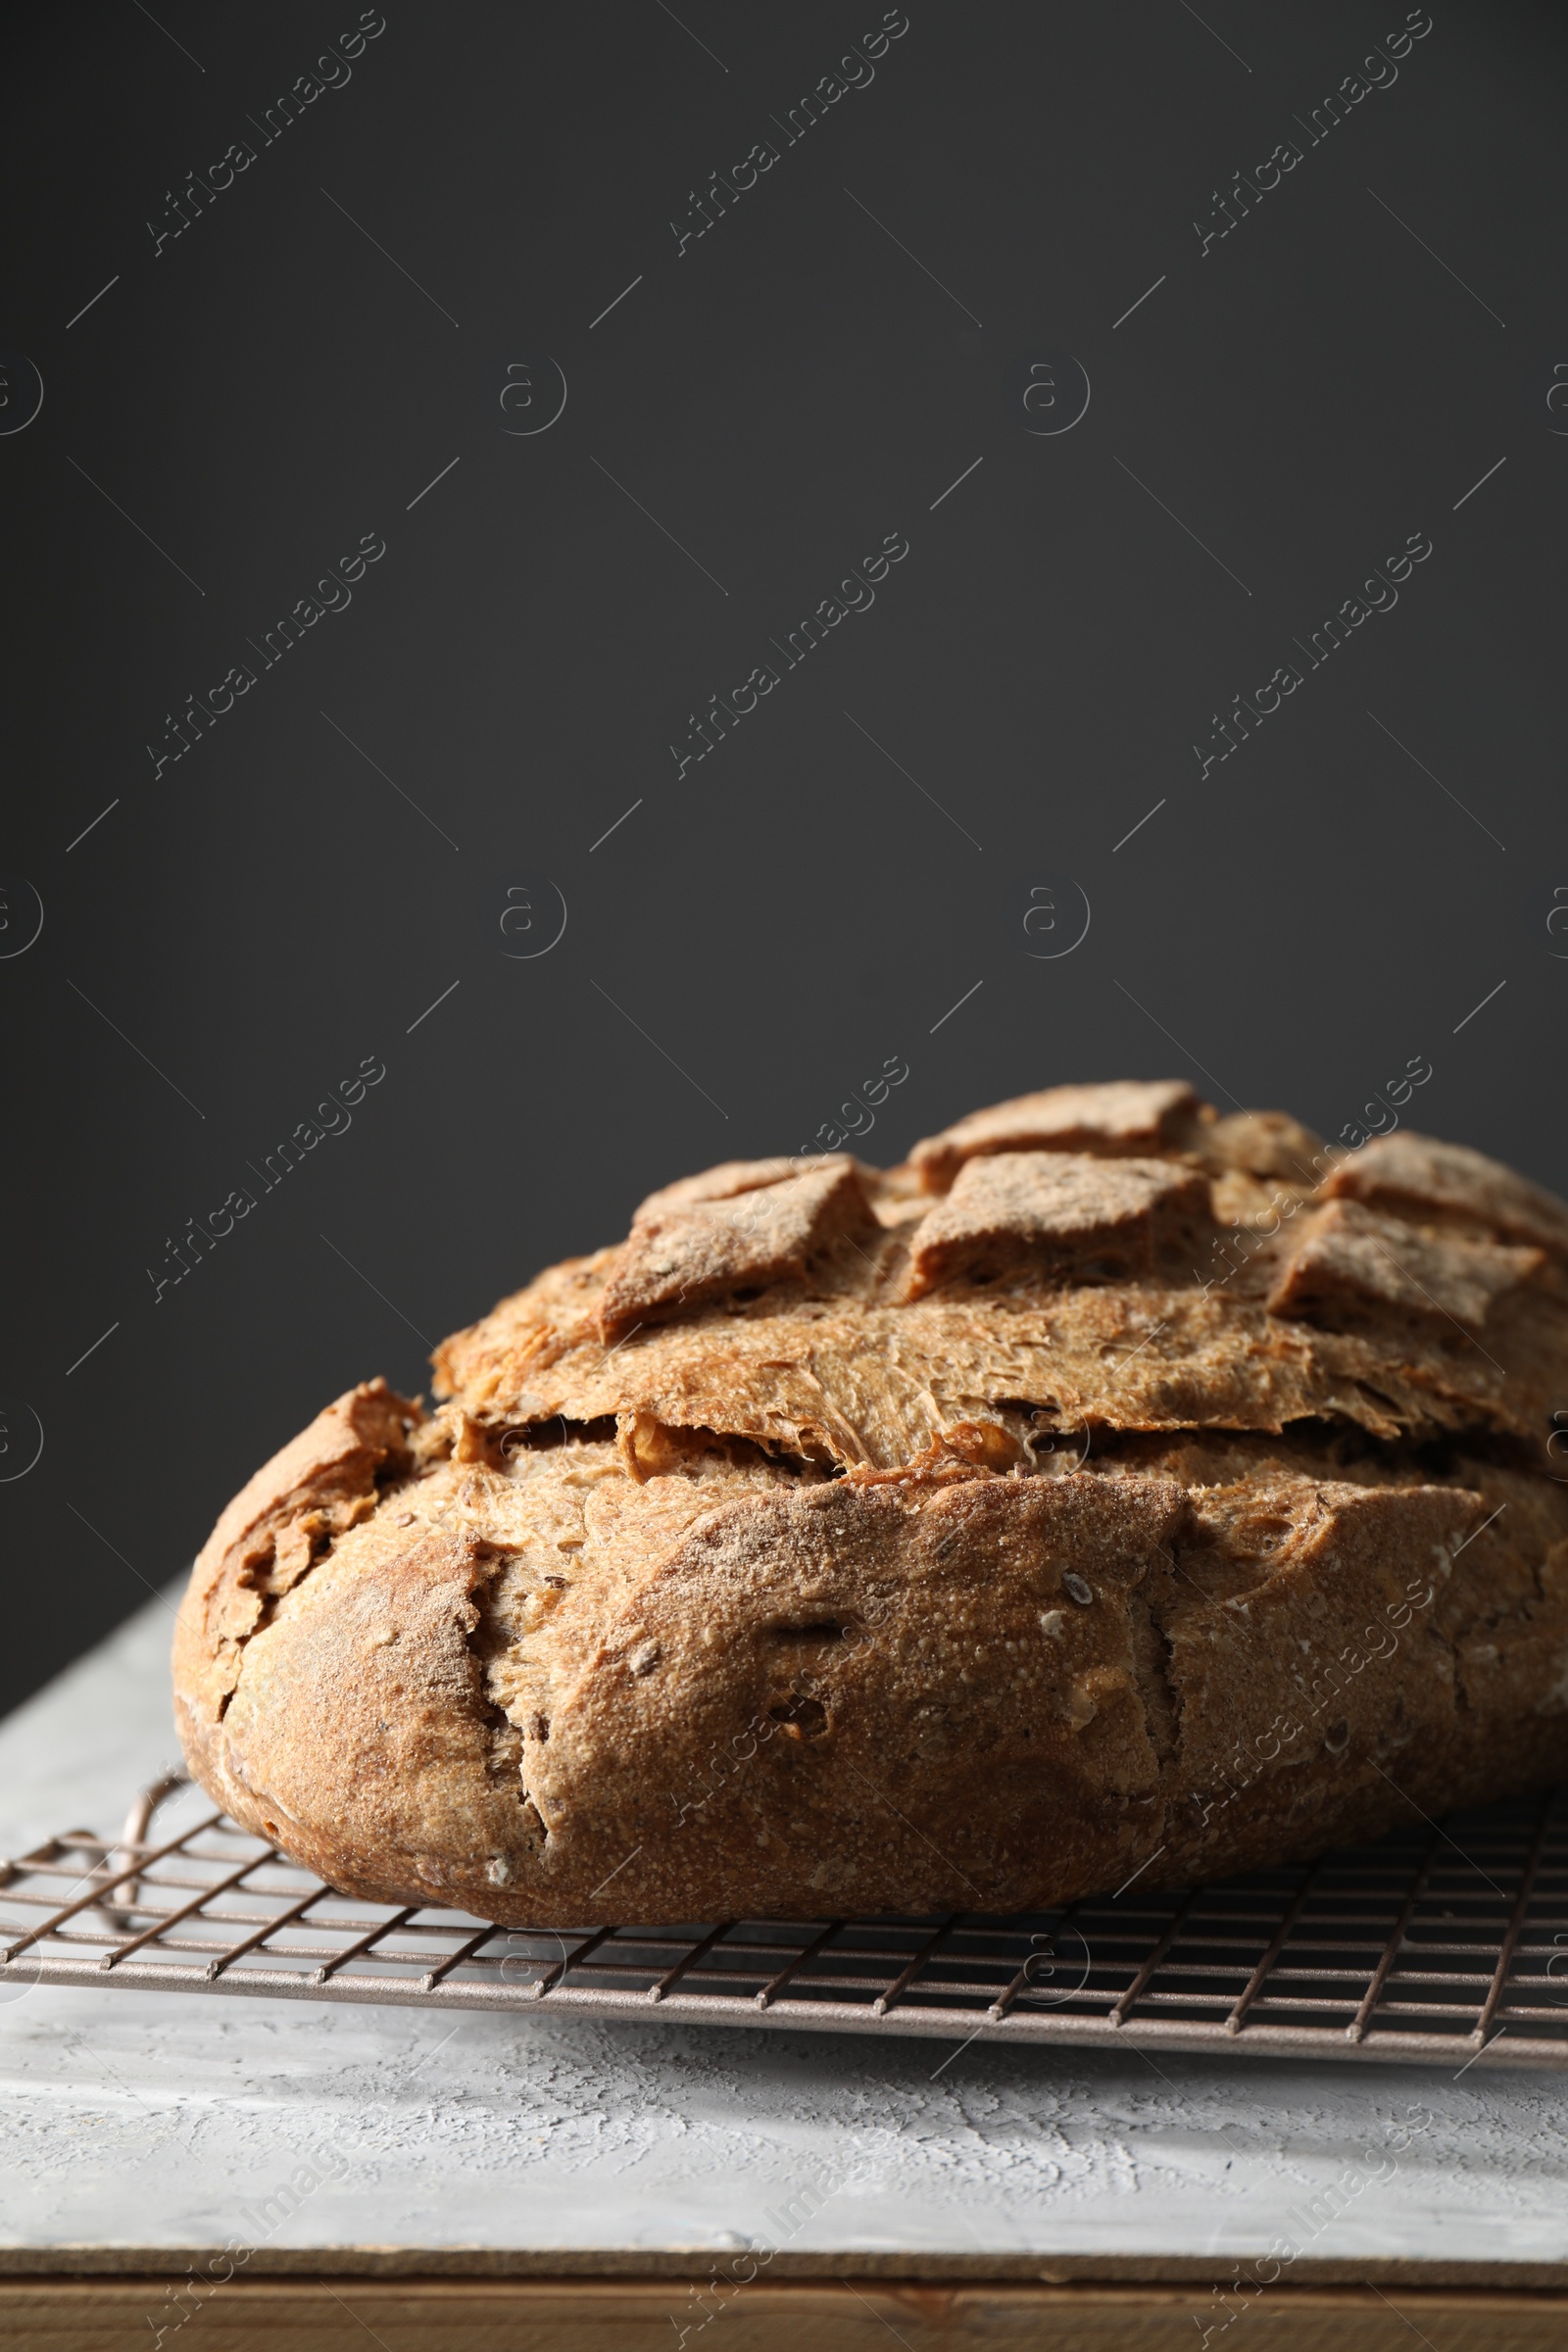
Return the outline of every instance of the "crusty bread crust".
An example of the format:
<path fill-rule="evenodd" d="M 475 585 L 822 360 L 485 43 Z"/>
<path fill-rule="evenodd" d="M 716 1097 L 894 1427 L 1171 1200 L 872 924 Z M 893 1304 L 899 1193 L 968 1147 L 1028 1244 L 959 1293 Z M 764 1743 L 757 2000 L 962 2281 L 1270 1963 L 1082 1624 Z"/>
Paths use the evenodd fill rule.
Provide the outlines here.
<path fill-rule="evenodd" d="M 437 1352 L 444 1405 L 429 1417 L 376 1380 L 336 1400 L 229 1505 L 197 1564 L 175 1641 L 176 1714 L 191 1771 L 226 1809 L 349 1893 L 449 1904 L 512 1925 L 1018 1909 L 1283 1861 L 1568 1772 L 1568 1493 L 1544 1447 L 1568 1392 L 1568 1208 L 1481 1154 L 1398 1134 L 1315 1183 L 1317 1140 L 1280 1113 L 1219 1118 L 1179 1084 L 1054 1089 L 963 1120 L 886 1175 L 851 1160 L 733 1162 L 653 1196 L 620 1248 L 554 1269 Z"/>

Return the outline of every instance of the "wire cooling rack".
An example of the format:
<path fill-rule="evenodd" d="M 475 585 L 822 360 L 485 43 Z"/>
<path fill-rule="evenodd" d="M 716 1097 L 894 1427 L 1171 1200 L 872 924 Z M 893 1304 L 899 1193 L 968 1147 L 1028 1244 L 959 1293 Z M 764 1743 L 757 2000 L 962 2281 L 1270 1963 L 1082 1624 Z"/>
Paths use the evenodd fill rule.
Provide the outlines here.
<path fill-rule="evenodd" d="M 189 1783 L 170 1777 L 140 1794 L 118 1839 L 72 1830 L 0 1868 L 0 1999 L 31 1984 L 222 1993 L 854 2032 L 1307 2056 L 1568 2066 L 1568 1791 L 1467 1813 L 1318 1860 L 1174 1893 L 1133 1890 L 1041 1914 L 508 1930 L 440 1907 L 389 1907 L 343 1896 L 208 1805 Z"/>

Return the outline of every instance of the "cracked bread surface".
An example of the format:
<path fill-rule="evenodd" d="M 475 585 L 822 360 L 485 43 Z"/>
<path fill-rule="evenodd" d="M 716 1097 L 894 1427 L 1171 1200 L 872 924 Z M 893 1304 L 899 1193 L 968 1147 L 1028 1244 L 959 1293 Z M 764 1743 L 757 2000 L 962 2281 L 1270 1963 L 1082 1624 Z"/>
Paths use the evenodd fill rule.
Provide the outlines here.
<path fill-rule="evenodd" d="M 444 1902 L 513 1926 L 1039 1909 L 1127 1883 L 1174 1884 L 1293 1858 L 1568 1772 L 1568 1461 L 1554 1458 L 1568 1397 L 1568 1208 L 1483 1154 L 1399 1132 L 1336 1158 L 1285 1113 L 1217 1114 L 1178 1081 L 1055 1088 L 966 1117 L 887 1172 L 843 1155 L 730 1162 L 654 1194 L 620 1246 L 551 1269 L 437 1350 L 433 1413 L 371 1380 L 332 1403 L 229 1504 L 196 1565 L 175 1637 L 175 1709 L 190 1769 L 226 1810 L 347 1892 L 393 1902 Z"/>

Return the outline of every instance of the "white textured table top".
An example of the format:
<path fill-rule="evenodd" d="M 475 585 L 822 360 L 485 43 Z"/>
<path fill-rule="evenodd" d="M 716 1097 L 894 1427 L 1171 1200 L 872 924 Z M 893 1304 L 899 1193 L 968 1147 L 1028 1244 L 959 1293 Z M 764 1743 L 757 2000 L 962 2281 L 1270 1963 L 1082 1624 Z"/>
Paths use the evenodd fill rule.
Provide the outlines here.
<path fill-rule="evenodd" d="M 507 2268 L 649 2268 L 693 2249 L 779 2248 L 778 2270 L 844 2257 L 881 2258 L 878 2267 L 1032 2274 L 1179 2257 L 1294 2260 L 1302 2278 L 1324 2263 L 1568 2264 L 1568 2081 L 1544 2073 L 1409 2068 L 973 2045 L 958 2055 L 927 2040 L 465 2013 L 459 2024 L 417 2011 L 299 2001 L 37 1987 L 0 2005 L 0 2075 L 12 2152 L 0 2203 L 1 2261 L 35 2266 L 48 2248 L 101 2249 L 101 2259 L 238 2243 L 263 2250 L 256 2268 L 304 2255 L 441 2267 L 486 2248 Z M 166 1658 L 172 1607 L 160 1599 L 0 1728 L 0 1850 L 15 1853 L 56 1830 L 117 1827 L 133 1792 L 173 1758 Z"/>

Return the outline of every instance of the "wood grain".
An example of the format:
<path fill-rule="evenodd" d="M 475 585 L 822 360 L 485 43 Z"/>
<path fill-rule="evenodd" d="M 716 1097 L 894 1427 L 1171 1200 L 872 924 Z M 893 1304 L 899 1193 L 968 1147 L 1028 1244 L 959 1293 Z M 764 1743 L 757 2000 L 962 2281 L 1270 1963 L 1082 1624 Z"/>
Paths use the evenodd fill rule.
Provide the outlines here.
<path fill-rule="evenodd" d="M 362 2280 L 346 2278 L 235 2281 L 211 2295 L 179 2326 L 167 2278 L 0 2280 L 0 2341 L 39 2352 L 127 2352 L 132 2345 L 204 2352 L 359 2352 L 376 2342 L 387 2352 L 647 2352 L 684 2344 L 730 2352 L 886 2352 L 890 2340 L 922 2352 L 1194 2352 L 1207 2329 L 1254 2324 L 1235 2352 L 1403 2352 L 1419 2341 L 1439 2352 L 1542 2352 L 1568 2344 L 1568 2291 L 1375 2287 L 1272 2287 L 1245 2306 L 1194 2285 L 971 2283 L 951 2285 L 836 2280 L 754 2284 L 719 2302 L 699 2302 L 695 2282 L 676 2280 Z"/>

